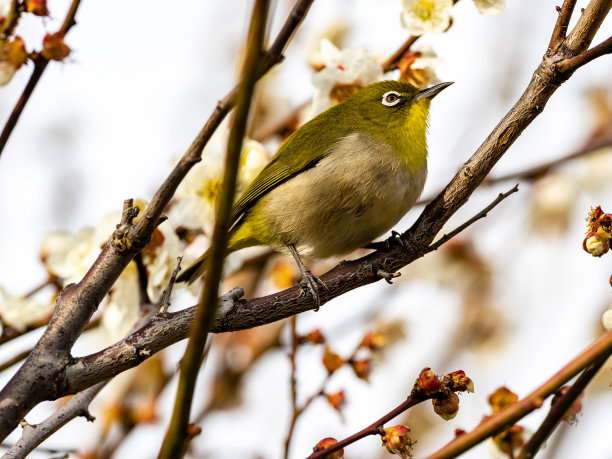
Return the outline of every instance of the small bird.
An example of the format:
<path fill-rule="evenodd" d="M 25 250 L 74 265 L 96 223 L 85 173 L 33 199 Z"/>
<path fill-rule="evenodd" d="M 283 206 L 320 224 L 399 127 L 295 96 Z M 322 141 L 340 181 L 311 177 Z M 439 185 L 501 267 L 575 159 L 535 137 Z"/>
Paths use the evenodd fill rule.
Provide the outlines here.
<path fill-rule="evenodd" d="M 339 104 L 328 109 L 299 128 L 284 142 L 270 162 L 251 183 L 234 205 L 227 254 L 246 247 L 263 245 L 289 249 L 302 273 L 302 281 L 319 304 L 317 283 L 323 284 L 303 264 L 300 255 L 315 259 L 345 255 L 370 243 L 391 229 L 415 203 L 423 190 L 427 173 L 427 151 L 426 132 L 431 99 L 453 82 L 442 83 L 422 91 L 407 82 L 383 81 L 366 86 Z M 182 273 L 177 280 L 193 282 L 202 275 L 207 252 Z"/>

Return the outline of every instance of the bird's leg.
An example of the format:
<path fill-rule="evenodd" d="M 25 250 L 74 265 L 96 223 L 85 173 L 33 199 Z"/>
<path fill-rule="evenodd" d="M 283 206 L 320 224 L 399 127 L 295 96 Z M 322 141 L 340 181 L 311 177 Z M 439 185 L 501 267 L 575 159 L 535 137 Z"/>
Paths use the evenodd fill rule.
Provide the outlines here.
<path fill-rule="evenodd" d="M 316 304 L 315 312 L 319 310 L 320 304 L 320 297 L 318 293 L 318 284 L 327 289 L 327 286 L 305 266 L 298 253 L 293 243 L 287 246 L 300 270 L 302 277 L 301 285 L 310 292 L 315 300 Z"/>
<path fill-rule="evenodd" d="M 368 249 L 381 250 L 390 250 L 393 244 L 396 244 L 405 249 L 405 245 L 401 237 L 401 234 L 393 230 L 391 233 L 391 237 L 383 241 L 377 242 L 371 242 L 364 247 Z"/>

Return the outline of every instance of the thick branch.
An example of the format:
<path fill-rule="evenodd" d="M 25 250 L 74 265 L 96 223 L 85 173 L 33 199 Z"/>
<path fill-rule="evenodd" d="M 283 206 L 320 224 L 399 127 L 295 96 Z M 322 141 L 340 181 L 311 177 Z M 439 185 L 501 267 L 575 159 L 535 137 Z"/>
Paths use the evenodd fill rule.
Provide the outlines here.
<path fill-rule="evenodd" d="M 114 242 L 108 243 L 81 282 L 66 287 L 57 300 L 55 313 L 49 326 L 26 361 L 0 393 L 0 440 L 7 436 L 32 407 L 44 400 L 54 399 L 70 391 L 61 381 L 68 382 L 61 376 L 71 358 L 69 352 L 76 339 L 80 334 L 98 305 L 123 270 L 142 246 L 144 246 L 161 218 L 163 208 L 167 205 L 178 185 L 188 172 L 200 159 L 202 149 L 234 104 L 236 88 L 221 101 L 184 156 L 154 196 L 141 219 L 124 237 L 120 247 Z M 280 33 L 263 60 L 265 64 L 258 74 L 259 77 L 282 59 L 279 52 L 283 50 L 294 29 L 298 26 L 314 0 L 298 0 Z"/>

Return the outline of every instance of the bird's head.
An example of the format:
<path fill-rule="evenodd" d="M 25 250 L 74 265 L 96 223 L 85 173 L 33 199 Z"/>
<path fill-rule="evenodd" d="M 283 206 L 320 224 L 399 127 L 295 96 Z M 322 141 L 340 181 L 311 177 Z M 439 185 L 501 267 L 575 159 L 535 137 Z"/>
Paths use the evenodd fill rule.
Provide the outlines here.
<path fill-rule="evenodd" d="M 365 87 L 341 103 L 351 112 L 351 118 L 356 122 L 363 125 L 365 131 L 382 129 L 405 128 L 411 125 L 422 125 L 424 130 L 426 122 L 431 99 L 453 83 L 449 82 L 443 83 L 421 90 L 407 82 L 390 80 L 375 83 Z"/>

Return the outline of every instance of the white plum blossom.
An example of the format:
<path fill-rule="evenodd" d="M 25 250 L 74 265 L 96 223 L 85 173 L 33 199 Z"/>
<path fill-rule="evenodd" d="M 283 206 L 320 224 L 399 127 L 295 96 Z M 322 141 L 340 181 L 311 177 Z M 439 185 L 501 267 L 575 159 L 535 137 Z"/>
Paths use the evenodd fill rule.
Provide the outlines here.
<path fill-rule="evenodd" d="M 309 117 L 315 116 L 339 102 L 346 96 L 365 86 L 381 80 L 383 73 L 381 65 L 375 60 L 372 54 L 363 49 L 349 48 L 340 50 L 327 39 L 323 39 L 321 43 L 320 56 L 324 68 L 313 75 L 312 82 L 316 89 L 310 110 Z"/>
<path fill-rule="evenodd" d="M 41 258 L 47 270 L 52 274 L 64 280 L 64 285 L 80 281 L 99 255 L 100 251 L 109 239 L 121 217 L 120 212 L 114 212 L 104 217 L 95 228 L 88 227 L 81 229 L 75 236 L 63 231 L 52 233 L 46 237 L 41 246 L 40 253 Z"/>
<path fill-rule="evenodd" d="M 14 328 L 20 332 L 26 331 L 28 325 L 41 320 L 49 316 L 53 309 L 52 303 L 46 304 L 42 304 L 31 298 L 24 298 L 13 295 L 8 292 L 2 287 L 0 287 L 0 316 L 4 324 Z"/>
<path fill-rule="evenodd" d="M 127 336 L 140 316 L 140 300 L 138 274 L 137 268 L 135 262 L 130 262 L 124 271 L 114 284 L 110 292 L 108 301 L 104 308 L 101 320 L 101 330 L 105 344 L 112 344 Z"/>
<path fill-rule="evenodd" d="M 167 287 L 172 274 L 177 264 L 177 258 L 181 252 L 180 241 L 170 222 L 166 221 L 159 225 L 155 231 L 151 241 L 147 247 L 143 250 L 143 262 L 147 271 L 147 293 L 151 302 L 158 302 L 163 292 Z"/>
<path fill-rule="evenodd" d="M 495 15 L 500 13 L 504 9 L 505 5 L 505 0 L 474 0 L 474 4 L 480 13 L 488 15 Z"/>
<path fill-rule="evenodd" d="M 202 153 L 202 161 L 195 166 L 180 186 L 177 193 L 177 199 L 170 212 L 173 220 L 179 222 L 185 228 L 195 230 L 203 230 L 206 235 L 212 234 L 217 199 L 223 179 L 224 162 L 228 133 L 227 129 L 222 129 L 219 134 L 215 134 Z M 264 146 L 257 141 L 247 139 L 243 144 L 235 195 L 239 196 L 270 160 L 270 155 Z"/>
<path fill-rule="evenodd" d="M 402 25 L 413 35 L 421 35 L 426 32 L 433 33 L 443 32 L 449 27 L 451 19 L 451 11 L 453 4 L 453 0 L 402 0 L 403 10 L 401 17 Z"/>
<path fill-rule="evenodd" d="M 602 323 L 605 329 L 608 330 L 612 330 L 612 306 L 607 310 L 606 310 L 602 316 Z"/>

